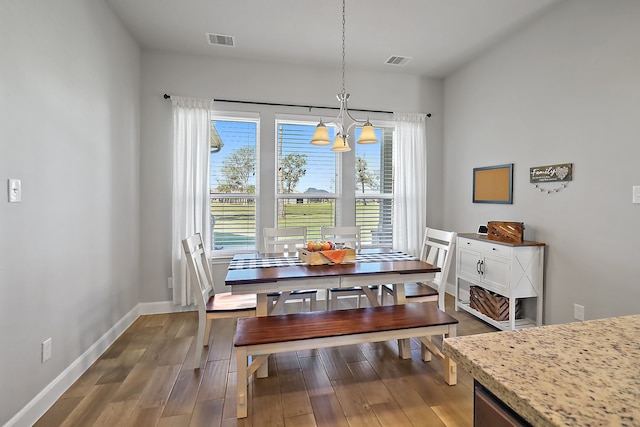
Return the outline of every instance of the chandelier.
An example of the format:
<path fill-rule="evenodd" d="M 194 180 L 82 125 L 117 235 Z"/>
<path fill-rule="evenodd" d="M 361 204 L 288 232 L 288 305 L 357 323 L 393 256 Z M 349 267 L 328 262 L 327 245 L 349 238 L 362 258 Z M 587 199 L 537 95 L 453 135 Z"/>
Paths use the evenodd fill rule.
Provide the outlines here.
<path fill-rule="evenodd" d="M 332 150 L 338 152 L 351 151 L 348 141 L 348 136 L 349 132 L 353 126 L 359 123 L 363 125 L 360 137 L 357 142 L 359 144 L 370 144 L 378 142 L 373 127 L 368 118 L 365 120 L 360 120 L 353 117 L 348 109 L 347 104 L 350 94 L 346 92 L 345 84 L 345 0 L 342 3 L 342 91 L 336 95 L 340 105 L 339 111 L 337 117 L 328 123 L 336 126 L 337 132 L 333 145 Z M 314 145 L 331 145 L 328 130 L 322 118 L 317 126 L 312 139 L 310 143 Z M 345 128 L 345 120 L 347 117 L 351 120 L 351 124 Z"/>

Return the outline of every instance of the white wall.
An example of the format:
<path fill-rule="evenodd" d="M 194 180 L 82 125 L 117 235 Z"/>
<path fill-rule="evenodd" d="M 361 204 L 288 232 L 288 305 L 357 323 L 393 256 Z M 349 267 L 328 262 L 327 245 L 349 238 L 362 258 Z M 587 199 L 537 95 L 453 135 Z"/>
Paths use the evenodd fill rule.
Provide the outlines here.
<path fill-rule="evenodd" d="M 631 203 L 631 185 L 640 185 L 640 146 L 638 121 L 640 110 L 640 1 L 567 0 L 558 4 L 545 15 L 499 46 L 445 80 L 445 140 L 444 225 L 458 231 L 474 231 L 478 224 L 493 220 L 524 221 L 527 239 L 547 242 L 545 323 L 561 323 L 573 320 L 573 303 L 584 305 L 586 319 L 639 313 L 640 290 L 638 263 L 640 252 L 640 205 Z M 514 205 L 471 204 L 472 168 L 514 162 Z M 539 193 L 529 182 L 529 167 L 573 162 L 575 175 L 566 189 L 553 194 Z"/>
<path fill-rule="evenodd" d="M 139 224 L 138 151 L 140 56 L 138 48 L 102 1 L 3 0 L 0 6 L 0 256 L 0 426 L 8 421 L 139 302 Z M 8 177 L 21 179 L 23 188 L 22 203 L 8 204 L 6 185 Z M 43 365 L 40 361 L 40 344 L 50 336 L 53 341 L 53 357 Z"/>
<path fill-rule="evenodd" d="M 163 93 L 194 97 L 327 106 L 338 106 L 335 96 L 341 89 L 341 69 L 323 69 L 293 65 L 232 60 L 216 60 L 205 57 L 146 51 L 142 54 L 141 141 L 141 217 L 142 301 L 163 301 L 171 299 L 166 280 L 171 276 L 170 250 L 171 244 L 171 135 L 172 123 L 171 102 L 162 98 Z M 347 67 L 346 88 L 351 93 L 350 106 L 356 108 L 405 112 L 428 112 L 434 115 L 428 122 L 428 140 L 435 153 L 442 152 L 442 82 L 395 73 L 375 73 L 352 70 Z M 261 150 L 267 153 L 260 165 L 260 190 L 263 208 L 259 215 L 260 226 L 269 226 L 272 219 L 273 206 L 263 202 L 273 199 L 273 179 L 275 136 L 274 118 L 276 113 L 310 115 L 306 109 L 216 103 L 215 109 L 235 111 L 259 111 L 261 115 Z M 441 183 L 441 158 L 433 160 L 429 173 L 433 183 Z M 441 202 L 439 190 L 435 189 L 432 201 L 434 221 L 440 221 Z M 327 112 L 311 111 L 310 117 L 315 120 Z"/>

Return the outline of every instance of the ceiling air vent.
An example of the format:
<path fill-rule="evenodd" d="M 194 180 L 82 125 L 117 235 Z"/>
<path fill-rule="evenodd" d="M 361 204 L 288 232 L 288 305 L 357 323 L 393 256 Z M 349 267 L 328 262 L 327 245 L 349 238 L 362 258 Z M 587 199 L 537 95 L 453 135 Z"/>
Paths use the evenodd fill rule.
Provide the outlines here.
<path fill-rule="evenodd" d="M 235 40 L 233 36 L 225 35 L 210 33 L 206 33 L 207 39 L 209 44 L 214 45 L 219 45 L 224 46 L 235 47 Z"/>
<path fill-rule="evenodd" d="M 387 59 L 385 63 L 391 65 L 405 66 L 412 58 L 410 57 L 396 56 L 392 56 Z"/>

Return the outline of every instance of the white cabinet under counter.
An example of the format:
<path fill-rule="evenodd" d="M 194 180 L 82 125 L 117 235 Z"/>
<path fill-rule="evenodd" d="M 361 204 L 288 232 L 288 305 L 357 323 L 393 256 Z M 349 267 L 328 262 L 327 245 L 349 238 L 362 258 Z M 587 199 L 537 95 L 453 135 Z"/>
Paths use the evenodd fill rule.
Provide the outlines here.
<path fill-rule="evenodd" d="M 455 308 L 465 310 L 501 330 L 513 330 L 542 325 L 544 269 L 544 243 L 529 241 L 515 243 L 490 240 L 486 236 L 469 233 L 458 234 L 456 254 Z M 469 286 L 477 286 L 495 296 L 500 300 L 508 301 L 508 316 L 507 320 L 495 319 L 471 307 L 469 293 Z M 516 316 L 519 302 L 530 299 L 534 302 L 535 310 L 522 310 L 524 315 Z"/>

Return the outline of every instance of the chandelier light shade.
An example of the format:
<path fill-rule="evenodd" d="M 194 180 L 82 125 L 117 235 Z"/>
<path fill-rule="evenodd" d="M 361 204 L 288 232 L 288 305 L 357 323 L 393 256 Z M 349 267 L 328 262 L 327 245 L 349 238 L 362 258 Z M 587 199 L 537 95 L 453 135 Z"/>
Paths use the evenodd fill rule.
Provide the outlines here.
<path fill-rule="evenodd" d="M 360 137 L 356 143 L 363 144 L 372 144 L 378 142 L 374 129 L 373 125 L 367 120 L 363 126 L 361 132 Z"/>
<path fill-rule="evenodd" d="M 343 152 L 351 150 L 348 140 L 350 130 L 357 124 L 362 124 L 362 129 L 360 137 L 357 143 L 362 144 L 372 144 L 378 142 L 374 129 L 368 118 L 364 120 L 357 119 L 352 116 L 348 109 L 347 102 L 350 96 L 346 91 L 345 86 L 345 33 L 346 13 L 345 0 L 342 3 L 342 91 L 337 95 L 340 105 L 339 111 L 337 117 L 328 123 L 337 127 L 337 133 L 332 147 L 332 151 Z M 320 119 L 310 143 L 314 145 L 330 145 L 331 143 L 326 125 Z M 351 123 L 347 128 L 345 125 L 345 118 L 350 119 Z"/>
<path fill-rule="evenodd" d="M 351 149 L 348 143 L 348 139 L 347 138 L 343 138 L 339 133 L 335 138 L 334 143 L 332 149 L 333 151 L 340 152 L 350 151 Z"/>
<path fill-rule="evenodd" d="M 329 145 L 331 142 L 329 136 L 328 130 L 324 123 L 320 120 L 319 124 L 317 126 L 312 139 L 310 143 L 314 145 Z"/>

